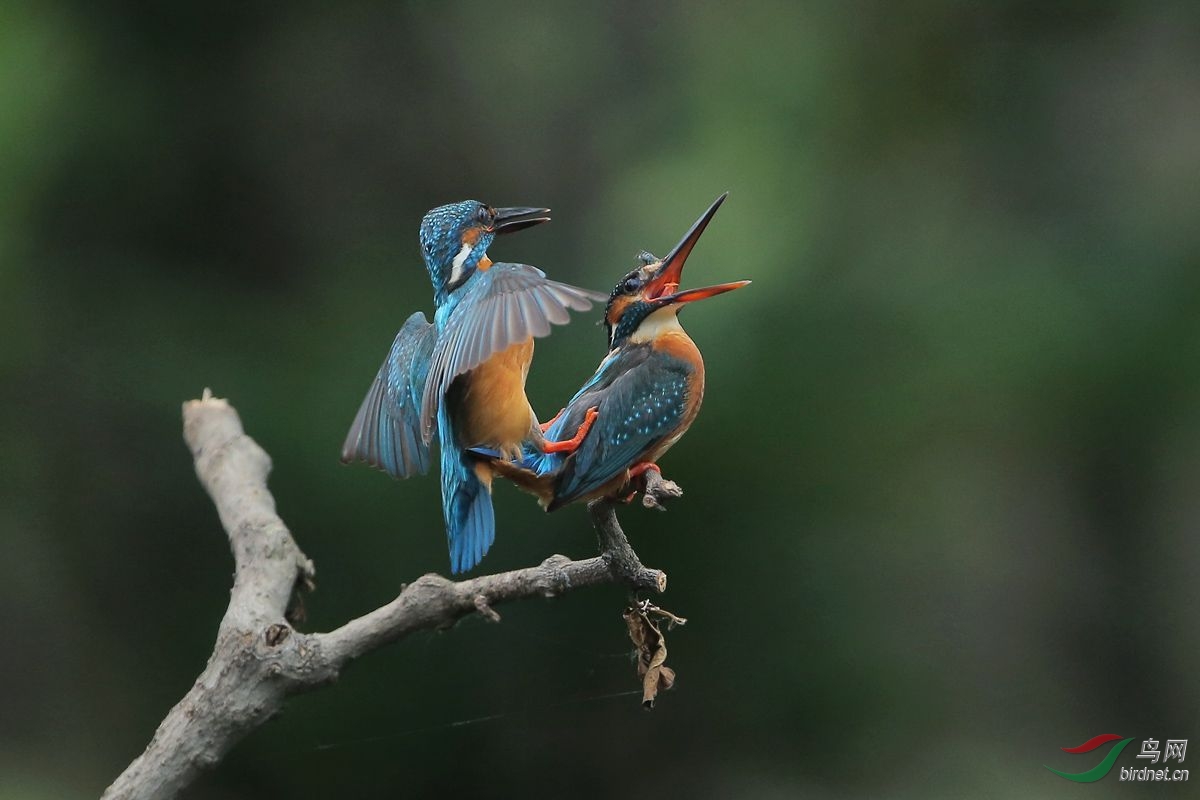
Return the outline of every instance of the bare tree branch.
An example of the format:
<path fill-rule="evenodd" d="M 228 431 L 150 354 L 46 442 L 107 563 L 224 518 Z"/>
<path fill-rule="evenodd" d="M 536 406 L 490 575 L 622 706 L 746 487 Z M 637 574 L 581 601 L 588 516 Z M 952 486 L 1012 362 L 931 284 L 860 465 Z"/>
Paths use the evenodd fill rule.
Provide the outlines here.
<path fill-rule="evenodd" d="M 682 497 L 683 491 L 679 485 L 672 481 L 664 479 L 658 469 L 652 469 L 644 473 L 645 477 L 643 496 L 643 507 L 662 511 L 666 510 L 665 501 L 675 499 Z"/>
<path fill-rule="evenodd" d="M 193 455 L 197 475 L 216 505 L 235 559 L 234 586 L 207 666 L 181 701 L 169 711 L 147 747 L 107 789 L 103 798 L 171 798 L 190 784 L 203 770 L 218 763 L 236 742 L 281 710 L 288 696 L 332 683 L 348 662 L 418 630 L 450 627 L 460 618 L 475 613 L 499 622 L 496 605 L 525 598 L 558 596 L 570 590 L 606 584 L 624 584 L 635 590 L 665 591 L 666 574 L 643 566 L 620 528 L 611 502 L 594 503 L 590 509 L 600 542 L 600 556 L 577 561 L 555 554 L 537 566 L 455 582 L 431 573 L 404 587 L 393 601 L 328 633 L 300 633 L 286 619 L 294 593 L 311 585 L 315 571 L 278 515 L 266 484 L 271 465 L 269 455 L 245 434 L 235 408 L 207 392 L 183 406 L 184 437 Z M 647 472 L 646 493 L 656 503 L 678 495 L 678 486 Z"/>

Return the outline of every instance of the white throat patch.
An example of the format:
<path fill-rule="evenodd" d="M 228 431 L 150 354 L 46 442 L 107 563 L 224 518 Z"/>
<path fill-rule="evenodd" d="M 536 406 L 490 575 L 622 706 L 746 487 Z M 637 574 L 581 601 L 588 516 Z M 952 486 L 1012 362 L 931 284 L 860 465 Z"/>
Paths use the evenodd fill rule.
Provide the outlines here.
<path fill-rule="evenodd" d="M 461 279 L 465 262 L 472 252 L 472 245 L 468 243 L 464 243 L 452 262 L 452 270 L 449 281 L 451 285 L 455 284 Z"/>
<path fill-rule="evenodd" d="M 666 333 L 676 331 L 682 331 L 682 327 L 679 322 L 677 316 L 680 306 L 676 305 L 670 305 L 653 312 L 645 319 L 641 323 L 636 330 L 630 337 L 630 341 L 637 343 L 652 341 L 659 336 Z"/>

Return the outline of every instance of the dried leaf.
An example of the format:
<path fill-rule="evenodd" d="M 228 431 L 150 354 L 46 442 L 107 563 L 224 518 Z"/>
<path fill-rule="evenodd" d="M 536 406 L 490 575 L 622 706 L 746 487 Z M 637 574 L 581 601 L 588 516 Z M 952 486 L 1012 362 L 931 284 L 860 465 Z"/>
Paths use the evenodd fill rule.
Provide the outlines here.
<path fill-rule="evenodd" d="M 664 636 L 657 620 L 666 620 L 669 628 L 686 623 L 686 619 L 679 617 L 644 600 L 626 609 L 623 615 L 636 650 L 639 676 L 643 684 L 643 707 L 652 709 L 659 691 L 670 689 L 675 684 L 675 671 L 666 666 L 667 650 Z"/>

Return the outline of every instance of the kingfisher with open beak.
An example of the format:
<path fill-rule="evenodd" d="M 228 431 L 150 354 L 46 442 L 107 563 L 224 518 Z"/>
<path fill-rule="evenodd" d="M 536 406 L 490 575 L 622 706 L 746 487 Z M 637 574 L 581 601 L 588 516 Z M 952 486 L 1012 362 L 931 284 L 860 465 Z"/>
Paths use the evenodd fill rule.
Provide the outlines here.
<path fill-rule="evenodd" d="M 548 441 L 524 391 L 533 351 L 533 338 L 549 335 L 552 324 L 566 324 L 570 310 L 585 311 L 605 295 L 550 280 L 537 268 L 522 264 L 491 262 L 486 252 L 495 237 L 549 221 L 548 208 L 493 208 L 477 201 L 466 201 L 437 208 L 425 215 L 419 232 L 422 251 L 433 287 L 436 310 L 432 325 L 421 311 L 412 315 L 402 326 L 351 427 L 342 449 L 342 462 L 361 460 L 400 479 L 428 469 L 430 445 L 436 435 L 441 447 L 442 502 L 453 573 L 474 568 L 493 543 L 495 534 L 490 465 L 468 454 L 468 448 L 484 447 L 512 457 L 527 449 L 542 454 L 569 452 L 581 441 L 594 415 L 583 414 L 578 431 L 564 441 Z"/>
<path fill-rule="evenodd" d="M 712 204 L 664 259 L 642 253 L 642 265 L 627 274 L 613 289 L 607 305 L 605 317 L 609 351 L 594 374 L 553 421 L 546 432 L 551 438 L 581 429 L 589 418 L 595 418 L 576 449 L 563 453 L 538 453 L 528 449 L 521 460 L 509 461 L 497 450 L 476 449 L 474 454 L 490 458 L 495 471 L 536 495 L 547 512 L 571 503 L 624 494 L 634 479 L 649 469 L 658 470 L 657 460 L 680 439 L 696 418 L 704 393 L 704 362 L 697 347 L 681 326 L 677 315 L 688 304 L 747 286 L 751 281 L 738 281 L 695 289 L 679 290 L 684 264 L 707 225 L 727 196 L 723 194 Z"/>

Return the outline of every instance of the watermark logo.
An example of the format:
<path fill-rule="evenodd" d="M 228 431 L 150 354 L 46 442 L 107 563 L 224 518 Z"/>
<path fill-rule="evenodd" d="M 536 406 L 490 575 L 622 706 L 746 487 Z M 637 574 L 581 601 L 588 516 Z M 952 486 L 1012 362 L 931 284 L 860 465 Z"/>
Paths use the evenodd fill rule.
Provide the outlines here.
<path fill-rule="evenodd" d="M 1188 780 L 1188 769 L 1172 769 L 1165 766 L 1173 758 L 1178 764 L 1185 760 L 1187 739 L 1167 739 L 1164 746 L 1160 751 L 1160 741 L 1153 738 L 1144 739 L 1137 759 L 1148 759 L 1150 764 L 1158 764 L 1161 755 L 1162 766 L 1158 768 L 1142 767 L 1121 767 L 1119 781 L 1162 781 L 1167 782 Z M 1065 752 L 1072 754 L 1082 754 L 1094 751 L 1112 742 L 1117 742 L 1096 766 L 1084 772 L 1070 773 L 1045 765 L 1048 770 L 1065 779 L 1079 783 L 1094 782 L 1106 776 L 1112 769 L 1121 753 L 1135 739 L 1122 737 L 1116 734 L 1100 734 L 1078 746 L 1060 748 Z"/>

